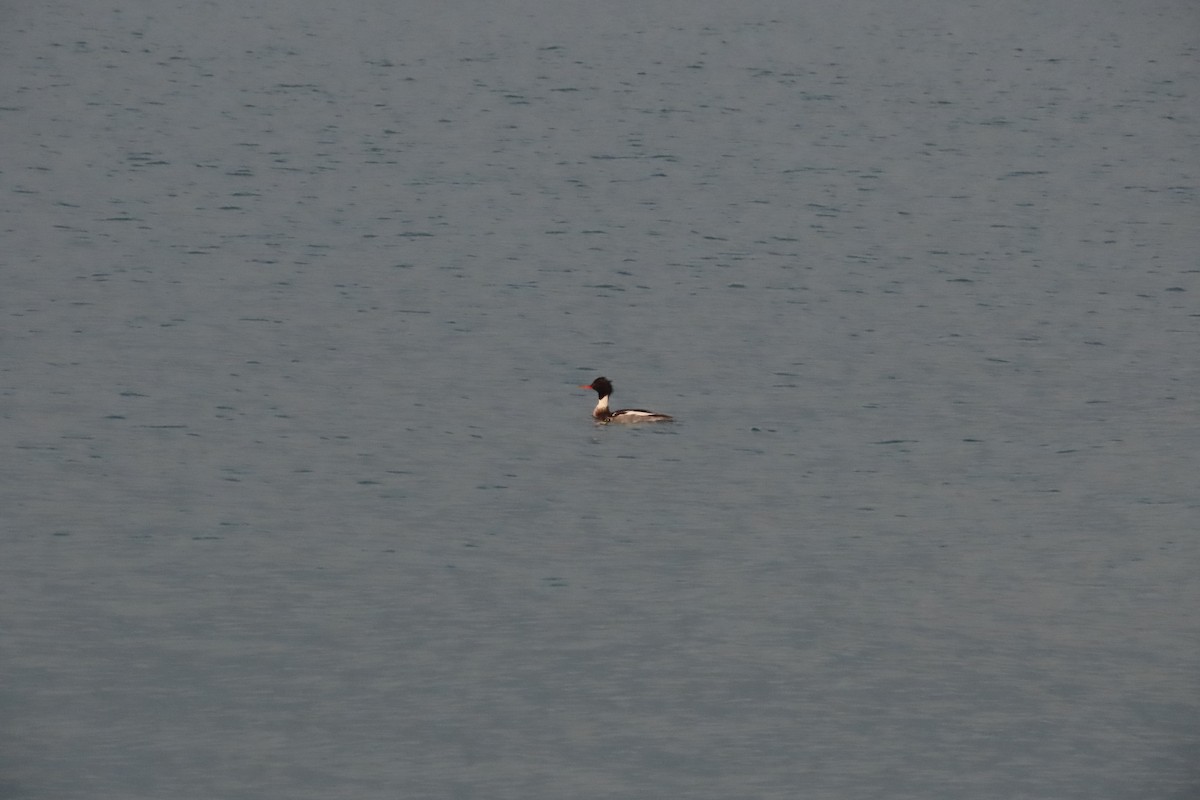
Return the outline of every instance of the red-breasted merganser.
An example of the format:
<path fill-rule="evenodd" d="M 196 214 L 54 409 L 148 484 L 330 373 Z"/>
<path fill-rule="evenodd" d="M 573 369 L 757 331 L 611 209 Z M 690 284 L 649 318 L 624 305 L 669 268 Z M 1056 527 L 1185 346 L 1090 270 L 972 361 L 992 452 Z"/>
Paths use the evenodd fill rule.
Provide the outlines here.
<path fill-rule="evenodd" d="M 595 390 L 598 395 L 598 402 L 593 412 L 593 419 L 600 424 L 615 423 L 668 422 L 674 421 L 671 416 L 642 409 L 622 409 L 610 412 L 609 405 L 609 398 L 613 391 L 612 383 L 606 377 L 598 377 L 589 385 L 583 385 L 578 388 Z"/>

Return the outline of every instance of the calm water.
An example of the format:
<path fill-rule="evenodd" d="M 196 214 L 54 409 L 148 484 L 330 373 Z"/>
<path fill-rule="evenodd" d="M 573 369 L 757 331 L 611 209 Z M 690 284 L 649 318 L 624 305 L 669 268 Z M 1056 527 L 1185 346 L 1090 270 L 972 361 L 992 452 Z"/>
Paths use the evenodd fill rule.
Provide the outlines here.
<path fill-rule="evenodd" d="M 793 3 L 353 3 L 14 3 L 1 14 L 1 384 L 0 798 L 111 800 L 139 798 L 546 798 L 1194 798 L 1200 795 L 1200 577 L 1196 352 L 1200 345 L 1196 8 L 1191 2 Z M 675 413 L 675 426 L 596 430 L 583 384 L 603 373 L 616 382 L 615 402 Z"/>

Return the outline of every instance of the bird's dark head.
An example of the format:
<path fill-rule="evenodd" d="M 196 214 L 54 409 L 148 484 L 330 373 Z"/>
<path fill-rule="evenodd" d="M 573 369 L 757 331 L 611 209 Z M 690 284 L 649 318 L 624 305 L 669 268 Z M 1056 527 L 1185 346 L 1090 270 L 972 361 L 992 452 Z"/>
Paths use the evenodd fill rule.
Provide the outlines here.
<path fill-rule="evenodd" d="M 579 388 L 591 389 L 597 392 L 598 397 L 602 398 L 611 395 L 613 388 L 611 382 L 605 377 L 602 376 L 597 378 L 589 385 L 583 385 Z"/>

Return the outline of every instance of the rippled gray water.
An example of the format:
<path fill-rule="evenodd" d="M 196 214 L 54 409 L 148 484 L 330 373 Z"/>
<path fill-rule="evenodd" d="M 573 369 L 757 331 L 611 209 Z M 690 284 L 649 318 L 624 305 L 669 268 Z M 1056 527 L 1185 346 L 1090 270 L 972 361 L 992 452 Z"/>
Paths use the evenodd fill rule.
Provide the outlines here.
<path fill-rule="evenodd" d="M 0 32 L 2 293 L 0 547 L 0 798 L 121 798 L 1194 798 L 1200 790 L 1197 349 L 1200 343 L 1196 9 L 1192 3 L 767 3 L 404 3 L 14 4 Z M 593 428 L 586 382 L 603 373 L 616 383 L 615 403 L 674 413 L 677 424 L 643 429 Z"/>

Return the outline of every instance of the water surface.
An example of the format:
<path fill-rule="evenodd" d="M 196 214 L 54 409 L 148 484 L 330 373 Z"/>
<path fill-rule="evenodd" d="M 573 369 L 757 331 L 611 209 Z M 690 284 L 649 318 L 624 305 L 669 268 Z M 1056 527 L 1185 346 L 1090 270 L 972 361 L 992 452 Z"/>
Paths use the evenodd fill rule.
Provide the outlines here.
<path fill-rule="evenodd" d="M 0 620 L 5 631 L 0 796 L 7 798 L 965 798 L 1187 798 L 1197 793 L 1197 349 L 1196 10 L 1185 2 L 966 5 L 916 0 L 899 4 L 649 3 L 596 6 L 460 3 L 427 10 L 386 3 L 26 4 L 8 11 L 0 76 L 8 158 L 0 177 L 4 249 Z M 616 383 L 615 403 L 674 413 L 677 424 L 632 430 L 591 426 L 592 393 L 573 388 L 604 373 Z"/>

